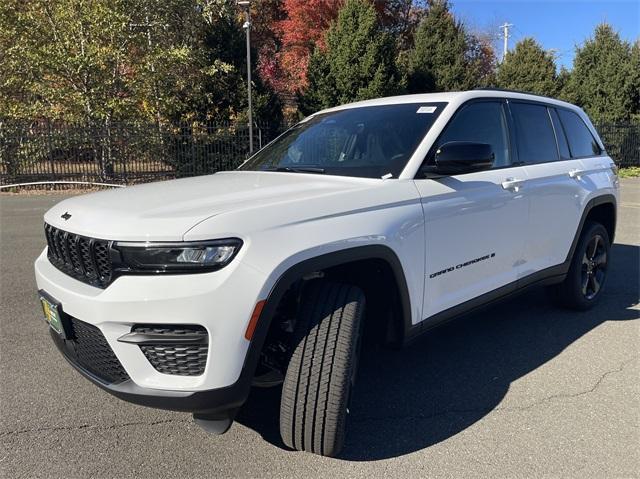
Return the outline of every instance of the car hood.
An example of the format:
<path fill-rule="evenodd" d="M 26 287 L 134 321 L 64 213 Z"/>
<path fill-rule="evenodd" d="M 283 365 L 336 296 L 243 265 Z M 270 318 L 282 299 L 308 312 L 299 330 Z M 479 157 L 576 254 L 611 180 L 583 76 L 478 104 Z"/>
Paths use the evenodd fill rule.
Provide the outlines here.
<path fill-rule="evenodd" d="M 90 237 L 111 240 L 140 241 L 182 241 L 185 233 L 199 223 L 214 216 L 259 205 L 263 206 L 285 202 L 298 202 L 324 195 L 330 195 L 352 189 L 367 188 L 374 180 L 368 179 L 293 173 L 234 171 L 205 176 L 139 185 L 78 196 L 60 202 L 45 214 L 45 222 L 63 230 Z"/>

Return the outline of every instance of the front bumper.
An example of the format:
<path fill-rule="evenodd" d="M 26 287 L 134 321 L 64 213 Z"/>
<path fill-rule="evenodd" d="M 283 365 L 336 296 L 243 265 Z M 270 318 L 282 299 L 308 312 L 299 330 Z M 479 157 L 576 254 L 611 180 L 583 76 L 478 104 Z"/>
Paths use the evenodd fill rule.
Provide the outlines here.
<path fill-rule="evenodd" d="M 245 364 L 250 344 L 243 336 L 265 281 L 264 275 L 237 260 L 221 270 L 211 273 L 188 275 L 124 276 L 117 279 L 107 289 L 99 289 L 76 280 L 58 270 L 48 261 L 45 250 L 35 262 L 36 279 L 38 287 L 60 303 L 64 313 L 98 328 L 131 380 L 115 385 L 106 384 L 66 356 L 83 375 L 99 386 L 117 396 L 132 402 L 170 409 L 200 411 L 203 405 L 227 402 L 229 393 L 237 388 L 245 369 Z M 206 328 L 209 339 L 209 348 L 204 374 L 197 376 L 183 376 L 161 373 L 152 366 L 137 345 L 120 342 L 116 339 L 131 331 L 132 324 L 195 324 Z"/>
<path fill-rule="evenodd" d="M 53 341 L 66 360 L 82 375 L 87 379 L 104 390 L 121 399 L 129 402 L 145 406 L 170 410 L 205 414 L 217 417 L 232 419 L 236 411 L 245 401 L 251 386 L 251 375 L 249 369 L 231 386 L 209 390 L 193 391 L 160 390 L 141 387 L 130 379 L 117 384 L 108 384 L 85 368 L 75 359 L 65 341 L 51 329 L 50 333 Z"/>

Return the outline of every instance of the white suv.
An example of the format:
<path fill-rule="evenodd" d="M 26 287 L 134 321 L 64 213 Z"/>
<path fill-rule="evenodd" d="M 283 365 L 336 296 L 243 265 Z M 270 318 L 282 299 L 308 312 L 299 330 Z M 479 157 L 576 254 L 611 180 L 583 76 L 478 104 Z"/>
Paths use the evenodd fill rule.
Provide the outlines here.
<path fill-rule="evenodd" d="M 116 396 L 138 404 L 190 412 L 203 427 L 218 433 L 226 431 L 253 386 L 282 385 L 280 425 L 283 442 L 294 449 L 335 456 L 343 445 L 350 393 L 356 376 L 359 340 L 365 325 L 387 342 L 401 344 L 453 317 L 533 285 L 550 285 L 558 301 L 582 310 L 596 304 L 602 293 L 615 226 L 618 191 L 617 170 L 584 111 L 568 103 L 529 94 L 496 90 L 475 91 L 394 97 L 361 102 L 322 111 L 303 120 L 245 162 L 238 170 L 90 194 L 62 201 L 45 214 L 46 248 L 35 263 L 36 279 L 52 338 L 66 359 L 86 378 Z"/>

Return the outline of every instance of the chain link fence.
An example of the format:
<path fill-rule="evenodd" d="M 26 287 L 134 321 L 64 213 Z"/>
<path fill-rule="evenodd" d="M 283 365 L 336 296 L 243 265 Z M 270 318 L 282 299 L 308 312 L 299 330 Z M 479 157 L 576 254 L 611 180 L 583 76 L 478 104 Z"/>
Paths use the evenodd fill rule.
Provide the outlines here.
<path fill-rule="evenodd" d="M 248 128 L 247 124 L 221 123 L 163 125 L 128 123 L 117 123 L 106 126 L 75 125 L 38 121 L 28 123 L 0 121 L 0 185 L 45 181 L 72 181 L 93 183 L 130 184 L 206 174 L 236 168 L 248 155 Z M 604 124 L 597 127 L 609 154 L 620 167 L 640 166 L 640 124 Z M 254 150 L 259 149 L 286 129 L 286 125 L 257 124 L 254 130 Z"/>

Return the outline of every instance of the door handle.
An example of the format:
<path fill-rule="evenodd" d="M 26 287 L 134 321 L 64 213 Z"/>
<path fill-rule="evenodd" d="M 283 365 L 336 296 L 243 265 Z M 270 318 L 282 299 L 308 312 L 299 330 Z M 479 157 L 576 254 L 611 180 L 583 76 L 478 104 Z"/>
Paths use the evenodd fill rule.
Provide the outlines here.
<path fill-rule="evenodd" d="M 575 169 L 574 170 L 570 170 L 568 173 L 569 177 L 573 178 L 574 179 L 580 180 L 582 177 L 586 172 L 587 171 Z"/>
<path fill-rule="evenodd" d="M 507 178 L 506 180 L 501 183 L 501 185 L 505 190 L 509 190 L 514 192 L 518 192 L 522 186 L 524 182 L 524 180 L 513 178 Z"/>

